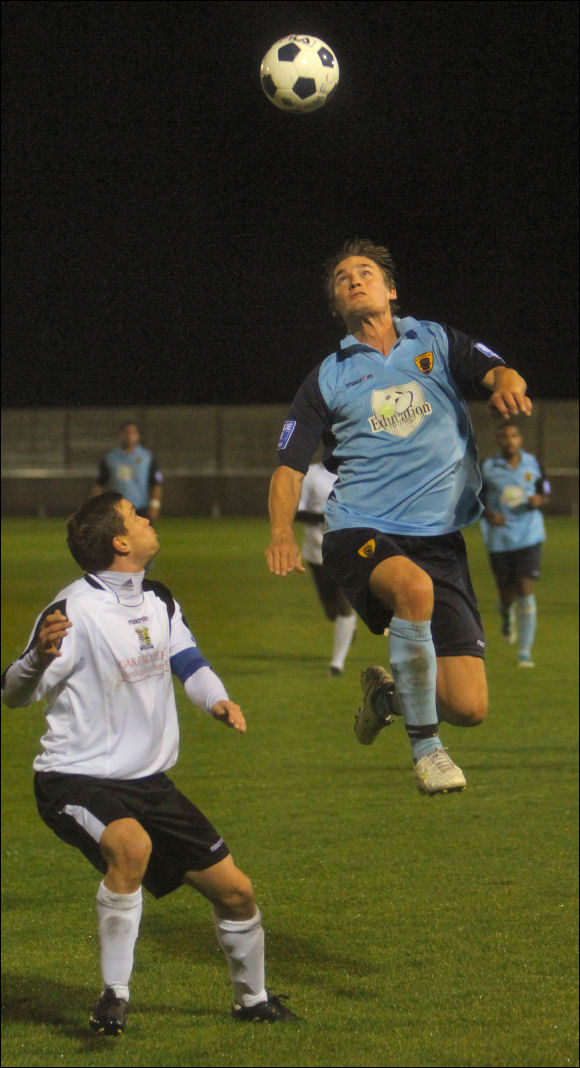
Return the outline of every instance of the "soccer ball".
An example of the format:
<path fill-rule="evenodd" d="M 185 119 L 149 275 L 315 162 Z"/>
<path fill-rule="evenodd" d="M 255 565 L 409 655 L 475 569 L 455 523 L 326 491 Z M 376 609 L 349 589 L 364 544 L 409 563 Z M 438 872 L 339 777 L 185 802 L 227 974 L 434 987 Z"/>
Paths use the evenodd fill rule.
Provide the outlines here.
<path fill-rule="evenodd" d="M 323 106 L 335 91 L 339 80 L 339 69 L 336 57 L 328 45 L 321 40 L 310 36 L 290 35 L 276 42 L 264 56 L 260 72 L 262 88 L 273 104 L 283 110 L 293 113 L 301 113 L 313 111 Z"/>

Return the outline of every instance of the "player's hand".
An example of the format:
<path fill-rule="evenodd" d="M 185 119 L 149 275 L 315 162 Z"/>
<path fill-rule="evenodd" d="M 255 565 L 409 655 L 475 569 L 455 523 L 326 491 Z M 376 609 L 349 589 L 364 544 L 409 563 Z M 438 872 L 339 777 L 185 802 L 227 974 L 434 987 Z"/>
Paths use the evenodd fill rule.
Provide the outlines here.
<path fill-rule="evenodd" d="M 514 368 L 504 367 L 493 367 L 483 378 L 482 384 L 491 391 L 489 407 L 493 414 L 504 419 L 522 414 L 530 416 L 532 411 L 532 402 L 526 394 L 527 388 L 526 382 Z"/>
<path fill-rule="evenodd" d="M 503 418 L 508 418 L 522 414 L 530 416 L 532 412 L 532 401 L 523 393 L 518 391 L 506 389 L 499 389 L 493 393 L 489 401 L 489 407 L 493 413 Z"/>
<path fill-rule="evenodd" d="M 486 514 L 485 519 L 489 522 L 491 526 L 496 527 L 504 526 L 506 522 L 504 516 L 501 512 L 495 511 L 491 511 Z"/>
<path fill-rule="evenodd" d="M 57 657 L 63 655 L 60 648 L 63 640 L 72 624 L 62 612 L 58 609 L 46 617 L 41 625 L 35 647 L 43 663 L 47 666 Z"/>
<path fill-rule="evenodd" d="M 303 566 L 300 549 L 293 538 L 274 538 L 266 550 L 266 557 L 268 569 L 275 575 L 285 577 L 295 570 L 300 573 L 305 573 L 305 567 Z"/>
<path fill-rule="evenodd" d="M 245 718 L 239 706 L 233 702 L 228 700 L 217 701 L 211 710 L 213 717 L 221 722 L 226 726 L 233 728 L 241 733 L 245 733 L 247 728 Z"/>
<path fill-rule="evenodd" d="M 535 494 L 527 499 L 526 505 L 529 510 L 539 509 L 543 506 L 544 502 L 544 497 L 540 494 Z"/>

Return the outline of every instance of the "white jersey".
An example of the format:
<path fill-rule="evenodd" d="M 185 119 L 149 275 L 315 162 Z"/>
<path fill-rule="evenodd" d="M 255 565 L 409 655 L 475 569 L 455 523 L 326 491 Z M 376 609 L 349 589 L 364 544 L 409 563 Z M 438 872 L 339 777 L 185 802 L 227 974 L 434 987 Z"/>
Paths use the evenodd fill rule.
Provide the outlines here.
<path fill-rule="evenodd" d="M 37 619 L 26 653 L 5 672 L 4 695 L 7 704 L 18 707 L 45 698 L 47 730 L 42 740 L 42 753 L 33 761 L 36 770 L 121 779 L 140 778 L 170 769 L 178 759 L 179 727 L 171 672 L 180 676 L 191 699 L 210 710 L 215 700 L 227 699 L 227 693 L 203 657 L 177 603 L 163 584 L 143 579 L 143 575 L 108 573 L 87 575 L 67 586 Z M 34 643 L 43 618 L 58 608 L 73 625 L 62 641 L 61 654 L 40 674 Z M 192 676 L 199 680 L 191 688 Z"/>
<path fill-rule="evenodd" d="M 305 561 L 314 564 L 322 565 L 322 541 L 325 529 L 324 516 L 324 510 L 330 493 L 336 480 L 337 476 L 326 469 L 322 463 L 310 465 L 302 483 L 302 489 L 298 512 L 307 512 L 313 517 L 319 515 L 319 521 L 305 523 L 305 529 L 302 550 L 302 556 Z"/>

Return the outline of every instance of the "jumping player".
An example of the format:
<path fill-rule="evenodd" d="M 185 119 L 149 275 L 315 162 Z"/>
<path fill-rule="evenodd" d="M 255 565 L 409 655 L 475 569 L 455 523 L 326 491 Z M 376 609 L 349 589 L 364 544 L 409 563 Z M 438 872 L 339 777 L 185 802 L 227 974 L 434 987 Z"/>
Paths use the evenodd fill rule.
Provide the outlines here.
<path fill-rule="evenodd" d="M 489 396 L 491 409 L 503 417 L 532 411 L 523 378 L 485 345 L 452 328 L 440 324 L 393 316 L 396 293 L 393 262 L 387 249 L 364 239 L 347 242 L 325 265 L 325 286 L 331 309 L 344 323 L 348 333 L 337 349 L 310 373 L 294 400 L 278 446 L 279 466 L 273 475 L 270 493 L 271 541 L 266 551 L 269 570 L 279 577 L 304 570 L 292 527 L 302 480 L 320 438 L 333 446 L 328 466 L 339 474 L 325 510 L 327 529 L 323 543 L 324 564 L 373 633 L 389 632 L 390 659 L 396 690 L 382 666 L 372 666 L 362 673 L 363 703 L 355 727 L 358 739 L 368 745 L 395 712 L 402 713 L 412 748 L 415 783 L 421 792 L 431 794 L 463 790 L 466 777 L 447 755 L 439 736 L 439 719 L 461 726 L 477 726 L 487 713 L 483 631 L 468 568 L 461 528 L 475 521 L 482 511 L 478 497 L 481 482 L 472 428 L 464 397 L 469 393 Z"/>
<path fill-rule="evenodd" d="M 250 879 L 236 866 L 224 841 L 205 816 L 175 786 L 166 773 L 177 761 L 179 733 L 171 673 L 180 679 L 190 700 L 225 725 L 244 734 L 246 720 L 202 655 L 176 601 L 164 585 L 144 578 L 145 568 L 160 550 L 157 535 L 148 518 L 138 516 L 133 505 L 119 494 L 109 491 L 86 502 L 68 522 L 68 546 L 85 575 L 62 590 L 37 619 L 24 655 L 7 669 L 3 678 L 3 701 L 13 709 L 45 697 L 47 725 L 40 755 L 35 758 L 35 792 L 40 815 L 57 836 L 80 849 L 104 876 L 96 895 L 104 990 L 90 1017 L 90 1028 L 97 1033 L 119 1035 L 124 1030 L 129 1001 L 129 984 L 142 909 L 142 884 L 157 898 L 186 883 L 211 901 L 217 938 L 227 960 L 233 985 L 232 1014 L 236 1020 L 274 1022 L 296 1018 L 280 999 L 267 993 L 264 984 L 264 934 Z"/>

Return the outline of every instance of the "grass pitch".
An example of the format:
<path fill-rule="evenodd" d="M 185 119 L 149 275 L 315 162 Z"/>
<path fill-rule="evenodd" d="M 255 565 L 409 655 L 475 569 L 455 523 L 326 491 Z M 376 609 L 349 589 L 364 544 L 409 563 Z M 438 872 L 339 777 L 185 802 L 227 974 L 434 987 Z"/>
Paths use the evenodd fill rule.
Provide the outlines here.
<path fill-rule="evenodd" d="M 413 786 L 409 748 L 401 721 L 382 733 L 371 748 L 358 746 L 352 729 L 361 666 L 385 660 L 385 644 L 360 626 L 343 678 L 326 679 L 332 628 L 323 618 L 308 575 L 275 580 L 262 562 L 267 530 L 264 521 L 161 521 L 162 552 L 152 574 L 173 588 L 205 653 L 247 715 L 249 729 L 244 738 L 224 729 L 179 696 L 182 730 L 181 756 L 173 777 L 219 827 L 240 866 L 252 877 L 266 927 L 268 983 L 274 992 L 285 992 L 304 1021 L 292 1026 L 242 1026 L 229 1018 L 230 986 L 205 902 L 185 887 L 159 903 L 147 896 L 132 985 L 132 1011 L 122 1039 L 99 1039 L 87 1033 L 87 1015 L 100 989 L 94 905 L 98 876 L 81 856 L 57 840 L 40 821 L 32 799 L 30 766 L 44 725 L 41 707 L 3 712 L 4 1065 L 145 1066 L 561 1066 L 578 1065 L 576 1016 L 577 638 L 576 528 L 571 520 L 551 519 L 538 597 L 539 619 L 534 671 L 517 670 L 514 650 L 499 639 L 493 585 L 477 528 L 467 532 L 473 576 L 488 633 L 489 718 L 477 731 L 442 727 L 443 740 L 466 773 L 469 788 L 461 795 L 425 799 Z M 22 651 L 35 615 L 77 573 L 64 544 L 64 521 L 5 521 L 3 667 Z"/>

